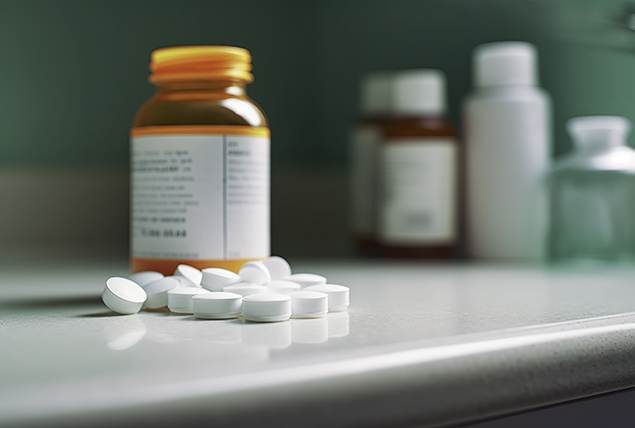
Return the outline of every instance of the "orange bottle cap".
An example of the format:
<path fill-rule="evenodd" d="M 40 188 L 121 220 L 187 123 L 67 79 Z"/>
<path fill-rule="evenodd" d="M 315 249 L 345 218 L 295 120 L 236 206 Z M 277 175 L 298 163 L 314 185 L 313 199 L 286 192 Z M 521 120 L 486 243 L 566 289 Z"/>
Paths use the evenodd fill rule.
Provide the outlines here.
<path fill-rule="evenodd" d="M 158 49 L 152 52 L 150 67 L 152 73 L 149 79 L 151 83 L 185 80 L 234 80 L 246 83 L 251 83 L 254 79 L 252 74 L 251 55 L 246 49 L 226 46 L 183 46 Z"/>

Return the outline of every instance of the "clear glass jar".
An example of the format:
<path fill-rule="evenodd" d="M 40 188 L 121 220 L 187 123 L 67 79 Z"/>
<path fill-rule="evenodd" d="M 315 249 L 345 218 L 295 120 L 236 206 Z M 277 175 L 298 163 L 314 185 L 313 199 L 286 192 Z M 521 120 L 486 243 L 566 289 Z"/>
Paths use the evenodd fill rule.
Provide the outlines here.
<path fill-rule="evenodd" d="M 566 126 L 574 144 L 574 151 L 556 161 L 549 178 L 551 194 L 551 213 L 550 256 L 553 261 L 568 261 L 587 262 L 591 261 L 630 262 L 635 261 L 635 151 L 625 145 L 631 125 L 626 118 L 614 116 L 589 116 L 570 119 Z"/>

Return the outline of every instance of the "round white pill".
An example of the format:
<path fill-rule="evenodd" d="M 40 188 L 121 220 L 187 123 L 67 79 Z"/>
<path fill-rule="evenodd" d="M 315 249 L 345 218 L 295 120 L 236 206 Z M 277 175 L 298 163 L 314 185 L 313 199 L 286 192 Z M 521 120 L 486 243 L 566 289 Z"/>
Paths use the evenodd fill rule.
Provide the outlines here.
<path fill-rule="evenodd" d="M 113 311 L 125 315 L 138 313 L 147 298 L 147 295 L 143 288 L 133 281 L 127 278 L 121 277 L 112 277 L 107 279 L 105 288 L 102 294 L 102 300 L 107 307 Z"/>
<path fill-rule="evenodd" d="M 144 286 L 147 295 L 147 299 L 143 305 L 143 308 L 152 309 L 156 309 L 168 306 L 168 292 L 180 286 L 180 281 L 173 277 L 163 277 Z"/>
<path fill-rule="evenodd" d="M 310 291 L 315 291 L 324 293 L 328 295 L 328 310 L 332 312 L 343 311 L 347 309 L 349 305 L 349 288 L 343 285 L 331 284 L 324 284 L 307 287 L 305 290 Z"/>
<path fill-rule="evenodd" d="M 261 285 L 271 281 L 271 276 L 269 271 L 262 261 L 252 261 L 244 264 L 239 271 L 238 274 L 242 279 L 243 281 L 248 282 L 259 284 Z"/>
<path fill-rule="evenodd" d="M 201 282 L 202 278 L 202 272 L 199 270 L 191 266 L 183 264 L 179 264 L 174 272 L 174 276 L 178 276 L 186 280 L 182 280 L 182 286 L 189 287 L 200 287 Z"/>
<path fill-rule="evenodd" d="M 162 273 L 154 271 L 144 271 L 140 272 L 136 272 L 126 277 L 139 285 L 143 287 L 148 284 L 152 282 L 160 279 L 164 277 Z"/>
<path fill-rule="evenodd" d="M 208 319 L 226 319 L 238 317 L 242 311 L 242 304 L 243 296 L 239 294 L 226 292 L 215 292 L 213 293 L 207 293 L 196 295 L 192 297 L 193 305 L 193 313 L 197 318 Z"/>
<path fill-rule="evenodd" d="M 294 282 L 285 280 L 272 280 L 264 285 L 269 293 L 287 294 L 298 291 L 301 289 L 300 285 Z"/>
<path fill-rule="evenodd" d="M 294 274 L 283 279 L 297 283 L 303 288 L 315 285 L 326 284 L 327 280 L 324 276 L 308 273 L 300 273 Z"/>
<path fill-rule="evenodd" d="M 235 273 L 225 269 L 217 268 L 207 268 L 202 270 L 202 276 L 201 285 L 202 287 L 211 291 L 221 291 L 226 286 L 243 281 L 240 276 Z"/>
<path fill-rule="evenodd" d="M 210 293 L 209 291 L 199 287 L 178 287 L 168 292 L 168 307 L 171 312 L 182 314 L 193 314 L 193 303 L 192 296 L 205 293 Z"/>
<path fill-rule="evenodd" d="M 224 287 L 223 290 L 225 292 L 229 292 L 239 294 L 244 297 L 245 296 L 267 292 L 267 288 L 261 285 L 253 283 L 247 282 L 241 282 Z"/>
<path fill-rule="evenodd" d="M 280 280 L 291 275 L 292 271 L 290 265 L 284 258 L 277 256 L 272 256 L 263 262 L 263 263 L 270 273 L 272 280 Z"/>
<path fill-rule="evenodd" d="M 317 318 L 324 317 L 328 312 L 328 296 L 327 294 L 315 291 L 303 291 L 292 292 L 289 296 L 291 299 L 291 305 L 292 317 L 297 318 Z"/>
<path fill-rule="evenodd" d="M 262 293 L 246 296 L 243 300 L 243 315 L 247 320 L 259 322 L 271 322 L 284 321 L 289 319 L 291 315 L 291 298 L 287 295 L 268 293 Z"/>

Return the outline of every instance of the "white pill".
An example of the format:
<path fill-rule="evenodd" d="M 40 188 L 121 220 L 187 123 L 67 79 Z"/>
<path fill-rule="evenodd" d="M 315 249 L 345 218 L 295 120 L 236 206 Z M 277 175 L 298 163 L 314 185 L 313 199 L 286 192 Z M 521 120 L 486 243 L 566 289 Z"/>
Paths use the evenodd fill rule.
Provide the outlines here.
<path fill-rule="evenodd" d="M 308 273 L 300 273 L 294 274 L 283 279 L 297 283 L 303 288 L 315 285 L 326 284 L 327 280 L 324 276 Z"/>
<path fill-rule="evenodd" d="M 301 288 L 300 285 L 294 282 L 285 280 L 273 280 L 263 285 L 267 288 L 267 291 L 271 293 L 285 294 L 289 294 L 293 292 L 300 291 Z"/>
<path fill-rule="evenodd" d="M 324 317 L 328 312 L 328 296 L 327 294 L 315 291 L 303 291 L 292 292 L 289 296 L 291 299 L 291 303 L 292 317 L 297 318 L 317 318 Z"/>
<path fill-rule="evenodd" d="M 291 298 L 287 295 L 268 293 L 261 293 L 247 296 L 243 298 L 243 315 L 247 320 L 259 322 L 275 322 L 288 320 L 291 315 Z"/>
<path fill-rule="evenodd" d="M 200 286 L 198 286 L 185 277 L 177 275 L 174 275 L 169 277 L 176 279 L 179 283 L 179 287 L 189 287 L 200 288 Z"/>
<path fill-rule="evenodd" d="M 152 282 L 160 279 L 164 277 L 162 273 L 154 271 L 144 271 L 140 272 L 136 272 L 126 277 L 139 285 L 143 287 L 148 284 Z"/>
<path fill-rule="evenodd" d="M 325 293 L 328 295 L 328 301 L 329 311 L 333 312 L 346 310 L 349 305 L 349 288 L 343 285 L 331 284 L 324 284 L 307 287 L 305 290 L 310 291 L 315 291 Z"/>
<path fill-rule="evenodd" d="M 144 289 L 147 295 L 147 299 L 142 308 L 155 309 L 165 307 L 168 305 L 168 292 L 180 286 L 180 281 L 173 277 L 164 277 L 144 285 Z"/>
<path fill-rule="evenodd" d="M 292 271 L 290 265 L 284 258 L 277 256 L 272 256 L 263 262 L 263 263 L 270 273 L 272 280 L 280 280 L 291 275 Z"/>
<path fill-rule="evenodd" d="M 267 292 L 267 288 L 261 285 L 253 283 L 247 282 L 240 282 L 235 284 L 230 285 L 223 288 L 223 291 L 233 293 L 239 294 L 244 297 L 245 296 Z"/>
<path fill-rule="evenodd" d="M 243 281 L 248 282 L 259 284 L 261 285 L 271 281 L 271 276 L 269 271 L 263 262 L 257 261 L 252 261 L 244 264 L 239 271 L 238 274 L 242 279 Z"/>
<path fill-rule="evenodd" d="M 226 286 L 236 283 L 241 282 L 241 277 L 235 273 L 225 269 L 217 268 L 207 268 L 202 270 L 202 276 L 201 285 L 202 287 L 211 291 L 221 291 Z"/>
<path fill-rule="evenodd" d="M 133 281 L 127 278 L 121 277 L 112 277 L 107 279 L 105 288 L 102 294 L 102 300 L 107 307 L 113 311 L 125 315 L 138 313 L 143 304 L 147 300 L 147 295 L 143 288 Z"/>
<path fill-rule="evenodd" d="M 200 287 L 201 282 L 202 278 L 202 272 L 199 270 L 191 266 L 183 264 L 179 264 L 174 272 L 174 276 L 178 276 L 185 279 L 181 279 L 182 286 L 189 287 Z"/>
<path fill-rule="evenodd" d="M 243 296 L 239 294 L 226 292 L 214 292 L 196 295 L 192 297 L 193 305 L 193 313 L 197 318 L 208 319 L 226 319 L 238 317 L 242 311 L 242 304 Z"/>
<path fill-rule="evenodd" d="M 209 291 L 199 287 L 178 287 L 168 292 L 168 307 L 171 312 L 182 314 L 193 314 L 193 303 L 192 296 L 205 293 L 210 293 Z"/>

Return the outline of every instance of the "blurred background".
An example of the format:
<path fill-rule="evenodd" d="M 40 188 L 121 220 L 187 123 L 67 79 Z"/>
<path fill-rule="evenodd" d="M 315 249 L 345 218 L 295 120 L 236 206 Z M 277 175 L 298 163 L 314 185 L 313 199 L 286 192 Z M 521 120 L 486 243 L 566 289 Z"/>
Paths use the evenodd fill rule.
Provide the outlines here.
<path fill-rule="evenodd" d="M 154 1 L 0 1 L 0 243 L 6 250 L 29 244 L 111 249 L 128 255 L 128 196 L 129 128 L 137 109 L 153 94 L 154 88 L 147 81 L 150 52 L 159 47 L 202 44 L 233 45 L 251 50 L 256 80 L 247 88 L 250 95 L 267 112 L 272 131 L 272 252 L 283 255 L 324 257 L 354 254 L 348 214 L 349 132 L 358 115 L 359 79 L 370 71 L 412 68 L 439 68 L 447 74 L 450 117 L 460 133 L 461 101 L 471 88 L 471 50 L 480 43 L 505 40 L 531 41 L 538 47 L 541 84 L 552 96 L 554 104 L 554 157 L 571 147 L 563 125 L 572 116 L 599 114 L 621 115 L 635 121 L 635 3 L 614 0 L 572 1 L 536 0 L 368 0 L 330 1 L 244 0 L 239 2 L 208 0 Z"/>

